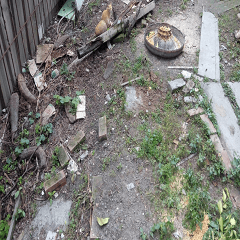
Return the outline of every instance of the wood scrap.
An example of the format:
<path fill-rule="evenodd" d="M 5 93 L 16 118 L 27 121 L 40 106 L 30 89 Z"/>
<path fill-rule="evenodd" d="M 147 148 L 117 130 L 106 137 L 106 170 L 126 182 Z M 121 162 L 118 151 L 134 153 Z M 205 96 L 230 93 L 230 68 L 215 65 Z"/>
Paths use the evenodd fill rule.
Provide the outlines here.
<path fill-rule="evenodd" d="M 122 82 L 121 86 L 124 86 L 137 80 L 141 79 L 141 77 L 138 77 L 134 79 L 123 83 Z"/>
<path fill-rule="evenodd" d="M 28 102 L 36 104 L 37 103 L 37 99 L 36 98 L 29 90 L 26 85 L 26 83 L 25 79 L 21 73 L 18 76 L 18 86 L 20 91 L 23 96 Z"/>
<path fill-rule="evenodd" d="M 136 24 L 137 18 L 139 14 L 140 10 L 143 0 L 141 0 L 139 4 L 138 8 L 135 15 L 130 23 L 128 29 L 127 36 L 129 39 L 132 30 L 135 24 Z"/>
<path fill-rule="evenodd" d="M 90 52 L 95 50 L 104 43 L 111 39 L 119 33 L 125 29 L 125 24 L 129 22 L 131 23 L 133 20 L 135 16 L 135 14 L 134 14 L 130 16 L 117 22 L 116 25 L 115 25 L 109 29 L 109 30 L 98 36 L 89 42 L 84 46 L 78 49 L 78 58 L 81 58 Z M 146 5 L 145 7 L 141 8 L 139 13 L 136 19 L 137 20 L 141 18 L 145 15 L 151 11 L 155 8 L 155 2 L 153 1 Z"/>
<path fill-rule="evenodd" d="M 10 120 L 11 126 L 12 142 L 15 137 L 18 127 L 18 120 L 19 104 L 19 95 L 17 93 L 13 93 L 11 96 L 10 101 Z"/>

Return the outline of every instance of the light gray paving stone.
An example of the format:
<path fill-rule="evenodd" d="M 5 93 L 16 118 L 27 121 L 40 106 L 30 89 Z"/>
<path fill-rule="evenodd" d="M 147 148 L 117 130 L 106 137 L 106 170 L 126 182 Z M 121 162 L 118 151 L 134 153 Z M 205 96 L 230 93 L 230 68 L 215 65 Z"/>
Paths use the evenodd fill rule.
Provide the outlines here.
<path fill-rule="evenodd" d="M 198 74 L 202 75 L 215 80 L 220 81 L 219 57 L 219 48 L 218 27 L 218 21 L 217 19 L 212 13 L 208 12 L 203 12 L 202 22 L 201 35 L 200 48 L 199 61 L 199 65 Z"/>
<path fill-rule="evenodd" d="M 229 101 L 227 97 L 224 96 L 223 88 L 222 87 L 220 83 L 203 83 L 201 84 L 204 90 L 208 97 L 209 101 L 211 101 L 212 107 L 214 112 L 216 116 L 217 122 L 221 133 L 221 137 L 222 143 L 224 147 L 230 155 L 230 160 L 231 160 L 236 156 L 240 156 L 240 128 L 237 122 L 237 118 L 236 117 Z"/>
<path fill-rule="evenodd" d="M 186 83 L 181 77 L 180 79 L 176 79 L 172 81 L 169 81 L 168 83 L 168 87 L 171 92 L 171 93 L 180 88 L 186 85 Z"/>
<path fill-rule="evenodd" d="M 236 98 L 236 101 L 239 107 L 240 107 L 240 82 L 232 83 L 233 82 L 228 82 L 228 83 L 232 90 Z"/>

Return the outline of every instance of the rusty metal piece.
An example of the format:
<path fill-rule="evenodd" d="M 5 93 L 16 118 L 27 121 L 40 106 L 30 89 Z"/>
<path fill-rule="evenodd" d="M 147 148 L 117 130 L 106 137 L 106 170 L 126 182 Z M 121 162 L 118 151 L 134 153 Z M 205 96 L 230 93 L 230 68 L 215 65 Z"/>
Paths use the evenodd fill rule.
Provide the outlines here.
<path fill-rule="evenodd" d="M 180 30 L 179 30 L 175 27 L 166 23 L 156 23 L 149 25 L 145 32 L 144 39 L 145 44 L 149 51 L 158 56 L 166 58 L 172 58 L 178 56 L 182 51 L 184 47 L 185 41 L 185 37 Z"/>

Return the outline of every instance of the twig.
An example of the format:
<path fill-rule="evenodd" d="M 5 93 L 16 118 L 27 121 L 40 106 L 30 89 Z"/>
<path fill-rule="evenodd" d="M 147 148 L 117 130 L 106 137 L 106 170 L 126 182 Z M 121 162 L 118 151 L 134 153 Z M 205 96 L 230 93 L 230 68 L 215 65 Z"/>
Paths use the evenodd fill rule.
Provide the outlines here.
<path fill-rule="evenodd" d="M 2 148 L 2 142 L 4 138 L 5 134 L 8 121 L 9 113 L 8 111 L 7 115 L 4 128 L 3 134 L 0 140 L 0 151 Z"/>
<path fill-rule="evenodd" d="M 75 11 L 75 7 L 73 10 L 66 14 L 59 20 L 57 28 L 57 35 L 59 35 L 59 26 L 62 20 L 68 15 L 74 11 Z"/>
<path fill-rule="evenodd" d="M 13 180 L 9 178 L 9 176 L 4 172 L 5 177 L 9 180 L 8 181 L 12 183 L 13 186 L 15 184 Z"/>
<path fill-rule="evenodd" d="M 24 172 L 21 176 L 23 178 L 26 173 L 34 168 L 36 166 L 31 167 L 33 168 L 28 169 L 28 165 L 31 159 L 35 153 L 38 148 L 39 147 L 37 147 L 30 157 L 27 163 L 26 168 Z M 3 201 L 7 198 L 17 185 L 18 181 L 19 180 L 17 180 L 13 187 L 11 189 L 8 193 L 2 200 Z"/>
<path fill-rule="evenodd" d="M 197 153 L 193 154 L 192 154 L 187 157 L 180 162 L 176 164 L 178 165 L 176 166 L 179 166 L 185 162 L 189 160 L 197 155 Z"/>

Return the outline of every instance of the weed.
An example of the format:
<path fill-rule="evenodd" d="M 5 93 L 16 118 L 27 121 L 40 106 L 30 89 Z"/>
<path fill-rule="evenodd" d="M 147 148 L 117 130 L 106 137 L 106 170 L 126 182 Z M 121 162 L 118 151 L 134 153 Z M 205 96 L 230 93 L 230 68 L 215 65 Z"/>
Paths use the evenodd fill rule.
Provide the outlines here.
<path fill-rule="evenodd" d="M 150 234 L 151 237 L 154 238 L 154 234 L 155 232 L 159 233 L 159 240 L 172 239 L 171 233 L 172 234 L 174 230 L 174 226 L 173 223 L 168 220 L 167 222 L 161 222 L 153 225 L 155 226 L 151 227 Z"/>
<path fill-rule="evenodd" d="M 102 168 L 103 171 L 105 171 L 106 167 L 110 164 L 111 160 L 109 157 L 107 157 L 103 159 Z"/>
<path fill-rule="evenodd" d="M 231 162 L 232 166 L 232 167 L 229 173 L 228 174 L 228 178 L 232 179 L 234 183 L 238 186 L 240 186 L 240 158 L 233 158 L 235 159 Z"/>
<path fill-rule="evenodd" d="M 61 75 L 65 75 L 66 79 L 69 81 L 71 81 L 73 79 L 76 72 L 74 71 L 75 72 L 70 72 L 68 69 L 68 67 L 66 63 L 64 62 L 61 68 L 60 69 L 60 73 Z"/>
<path fill-rule="evenodd" d="M 25 212 L 21 209 L 17 209 L 17 214 L 16 212 L 15 217 L 16 221 L 20 219 L 25 217 Z"/>
<path fill-rule="evenodd" d="M 120 162 L 117 167 L 117 169 L 119 172 L 122 168 L 122 164 Z"/>
<path fill-rule="evenodd" d="M 57 192 L 55 191 L 51 191 L 53 192 L 48 192 L 49 197 L 50 201 L 50 207 L 52 204 L 53 195 Z"/>
<path fill-rule="evenodd" d="M 59 157 L 59 147 L 55 147 L 53 154 L 51 158 L 52 164 L 54 166 L 60 166 L 59 160 L 58 155 Z"/>
<path fill-rule="evenodd" d="M 189 226 L 190 230 L 194 231 L 196 228 L 197 223 L 201 228 L 202 226 L 202 221 L 204 217 L 204 211 L 205 213 L 208 209 L 209 202 L 210 200 L 210 196 L 206 189 L 202 189 L 198 188 L 196 191 L 190 191 L 189 195 L 188 193 L 189 201 L 189 202 L 187 206 L 187 211 L 184 218 L 184 226 L 187 227 Z"/>
<path fill-rule="evenodd" d="M 140 230 L 140 236 L 142 240 L 147 240 L 147 233 L 146 235 L 141 227 Z"/>
<path fill-rule="evenodd" d="M 6 218 L 4 220 L 0 220 L 0 239 L 3 240 L 7 238 L 9 229 L 10 227 L 8 224 L 8 222 L 11 216 L 8 214 Z"/>
<path fill-rule="evenodd" d="M 219 218 L 214 221 L 210 222 L 208 230 L 205 234 L 203 239 L 205 240 L 210 239 L 212 240 L 217 239 L 227 239 L 231 240 L 240 238 L 239 219 L 239 213 L 235 212 L 232 211 L 232 205 L 227 187 L 223 191 L 223 195 L 222 200 L 219 200 L 217 204 L 219 214 Z"/>

